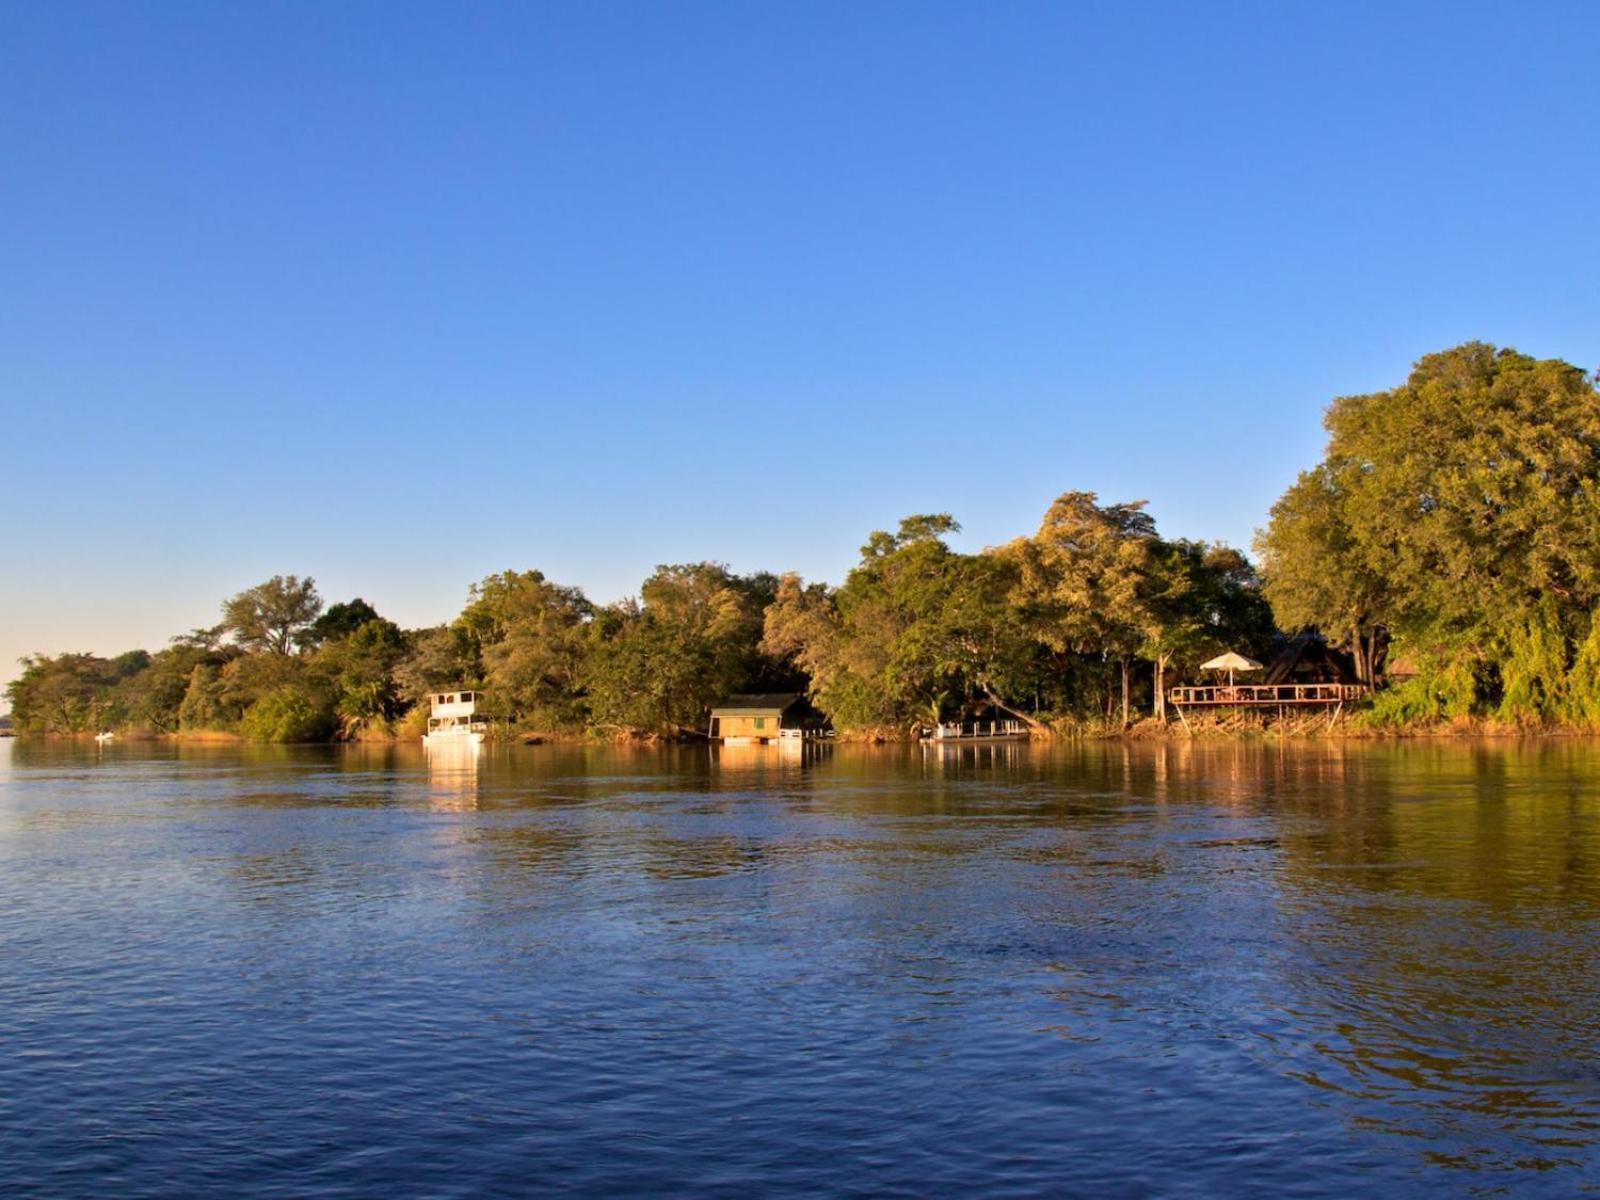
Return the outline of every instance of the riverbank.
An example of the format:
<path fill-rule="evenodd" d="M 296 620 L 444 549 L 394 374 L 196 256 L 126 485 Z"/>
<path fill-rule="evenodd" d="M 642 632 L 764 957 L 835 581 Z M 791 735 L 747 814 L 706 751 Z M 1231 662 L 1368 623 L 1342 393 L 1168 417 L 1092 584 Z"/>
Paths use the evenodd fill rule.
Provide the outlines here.
<path fill-rule="evenodd" d="M 1374 723 L 1366 710 L 1339 714 L 1321 713 L 1282 718 L 1274 714 L 1244 711 L 1189 714 L 1184 718 L 1143 718 L 1124 728 L 1116 723 L 1066 719 L 1015 737 L 984 739 L 953 739 L 940 744 L 955 745 L 1112 741 L 1345 740 L 1375 741 L 1415 739 L 1462 740 L 1493 738 L 1580 738 L 1600 735 L 1600 726 L 1549 722 L 1518 722 L 1485 717 L 1454 718 L 1402 724 Z M 646 730 L 586 731 L 523 730 L 503 733 L 491 730 L 486 738 L 492 745 L 633 746 L 708 744 L 703 735 L 660 733 Z M 236 731 L 212 729 L 173 731 L 134 729 L 113 731 L 117 743 L 250 744 L 253 740 Z M 396 722 L 397 728 L 362 727 L 339 737 L 306 742 L 280 742 L 260 744 L 336 745 L 340 744 L 421 745 L 423 733 L 406 722 Z M 911 745 L 925 740 L 907 731 L 877 728 L 839 731 L 831 741 L 843 745 Z M 94 742 L 95 733 L 20 733 L 8 730 L 3 736 L 41 741 Z"/>
<path fill-rule="evenodd" d="M 367 728 L 343 736 L 305 741 L 265 741 L 250 738 L 237 731 L 209 729 L 170 731 L 143 729 L 112 729 L 114 743 L 135 743 L 317 745 L 422 745 L 423 733 L 409 729 L 386 731 Z M 492 743 L 536 745 L 603 745 L 621 742 L 654 742 L 672 740 L 649 734 L 619 737 L 544 731 L 519 731 L 512 733 L 489 733 L 487 740 Z M 3 736 L 32 741 L 95 743 L 95 732 L 49 732 L 8 732 Z"/>

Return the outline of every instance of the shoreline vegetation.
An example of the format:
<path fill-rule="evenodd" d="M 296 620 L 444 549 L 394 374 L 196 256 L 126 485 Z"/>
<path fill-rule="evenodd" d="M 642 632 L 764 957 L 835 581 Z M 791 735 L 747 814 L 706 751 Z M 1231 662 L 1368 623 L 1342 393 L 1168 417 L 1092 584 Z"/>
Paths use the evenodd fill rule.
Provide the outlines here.
<path fill-rule="evenodd" d="M 1422 358 L 1398 388 L 1334 400 L 1326 412 L 1327 452 L 1280 497 L 1254 542 L 1255 560 L 1222 543 L 1162 537 L 1142 501 L 1102 504 L 1093 492 L 1066 491 L 1052 503 L 1035 532 L 969 555 L 947 544 L 960 527 L 950 514 L 918 514 L 868 536 L 857 563 L 838 586 L 765 572 L 737 575 L 714 561 L 659 566 L 632 597 L 604 606 L 534 570 L 506 571 L 471 585 L 461 614 L 441 626 L 403 630 L 361 597 L 326 606 L 312 579 L 278 575 L 223 602 L 219 624 L 177 636 L 163 650 L 28 656 L 7 692 L 15 734 L 292 742 L 420 738 L 430 690 L 481 689 L 492 733 L 523 741 L 703 739 L 710 707 L 731 693 L 804 692 L 846 740 L 905 740 L 927 725 L 990 713 L 1023 722 L 1034 737 L 1329 734 L 1341 736 L 1478 735 L 1600 731 L 1600 396 L 1592 373 L 1476 342 Z M 1250 714 L 1175 717 L 1165 699 L 1172 685 L 1201 681 L 1199 664 L 1226 649 L 1270 662 L 1293 640 L 1319 648 L 1315 661 L 1372 689 L 1372 697 L 1338 721 Z"/>

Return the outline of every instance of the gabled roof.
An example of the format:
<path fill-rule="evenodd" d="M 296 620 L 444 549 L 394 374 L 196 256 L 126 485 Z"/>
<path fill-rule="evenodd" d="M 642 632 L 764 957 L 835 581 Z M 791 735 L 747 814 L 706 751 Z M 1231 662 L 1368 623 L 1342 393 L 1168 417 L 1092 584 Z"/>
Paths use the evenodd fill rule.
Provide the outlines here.
<path fill-rule="evenodd" d="M 799 693 L 778 693 L 774 694 L 751 694 L 730 696 L 712 709 L 712 716 L 759 716 L 781 714 L 805 700 Z"/>
<path fill-rule="evenodd" d="M 1360 683 L 1348 654 L 1328 646 L 1322 636 L 1311 633 L 1302 633 L 1292 638 L 1270 665 L 1262 682 L 1269 684 L 1280 684 L 1290 682 L 1296 670 L 1303 667 L 1333 675 L 1338 682 Z"/>

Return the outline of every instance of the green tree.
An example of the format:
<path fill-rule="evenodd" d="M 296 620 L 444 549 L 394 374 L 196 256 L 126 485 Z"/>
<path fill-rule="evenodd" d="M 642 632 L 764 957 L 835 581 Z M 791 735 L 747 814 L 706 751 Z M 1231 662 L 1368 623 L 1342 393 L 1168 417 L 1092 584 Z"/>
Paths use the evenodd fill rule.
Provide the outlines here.
<path fill-rule="evenodd" d="M 1024 697 L 1039 694 L 1044 683 L 1040 649 L 1030 611 L 1014 599 L 1021 578 L 1021 566 L 1015 555 L 1003 549 L 974 555 L 956 555 L 950 560 L 943 602 L 921 626 L 930 645 L 938 648 L 935 658 L 935 671 L 959 681 L 968 709 L 990 704 L 1040 731 L 1046 728 L 1036 712 L 1029 712 Z"/>
<path fill-rule="evenodd" d="M 1102 506 L 1093 492 L 1070 491 L 1054 500 L 1034 537 L 1012 547 L 1020 567 L 1017 598 L 1037 612 L 1037 638 L 1055 650 L 1097 655 L 1119 667 L 1122 725 L 1129 723 L 1132 668 L 1141 647 L 1149 643 L 1149 594 L 1159 544 L 1153 519 L 1144 511 L 1145 501 Z"/>
<path fill-rule="evenodd" d="M 1544 717 L 1568 704 L 1556 664 L 1570 671 L 1573 640 L 1585 636 L 1600 589 L 1600 400 L 1593 380 L 1572 365 L 1473 342 L 1420 359 L 1404 384 L 1391 390 L 1335 399 L 1324 420 L 1330 437 L 1323 463 L 1301 476 L 1273 509 L 1269 526 L 1258 538 L 1267 592 L 1280 623 L 1289 629 L 1313 625 L 1350 647 L 1363 680 L 1380 681 L 1386 637 L 1391 629 L 1426 669 L 1388 709 L 1400 712 L 1459 711 L 1464 693 L 1505 716 Z"/>
<path fill-rule="evenodd" d="M 333 732 L 333 723 L 328 708 L 302 685 L 285 684 L 268 692 L 249 706 L 240 723 L 241 734 L 253 741 L 275 743 L 292 743 L 326 741 Z"/>
<path fill-rule="evenodd" d="M 264 651 L 286 657 L 309 638 L 311 628 L 322 610 L 322 602 L 316 591 L 314 580 L 291 575 L 274 577 L 234 596 L 223 604 L 223 628 L 233 636 L 238 645 L 250 651 Z"/>
<path fill-rule="evenodd" d="M 896 532 L 875 531 L 862 548 L 860 561 L 836 591 L 785 575 L 765 616 L 763 646 L 768 653 L 792 663 L 809 677 L 812 698 L 841 728 L 898 731 L 943 719 L 953 707 L 964 711 L 989 703 L 1036 725 L 1039 720 L 1020 699 L 1040 689 L 1039 648 L 1027 625 L 1025 611 L 1011 601 L 1019 569 L 1014 557 L 1002 551 L 973 556 L 955 553 L 943 539 L 960 528 L 949 514 L 919 514 L 904 519 Z"/>
<path fill-rule="evenodd" d="M 1279 625 L 1287 630 L 1318 629 L 1351 652 L 1359 680 L 1370 684 L 1376 681 L 1384 639 L 1394 611 L 1392 586 L 1382 572 L 1372 565 L 1351 522 L 1348 493 L 1339 471 L 1325 463 L 1300 475 L 1294 485 L 1272 506 L 1268 527 L 1256 535 L 1255 549 L 1261 560 L 1264 589 Z"/>
<path fill-rule="evenodd" d="M 938 717 L 950 696 L 961 691 L 949 668 L 947 647 L 928 625 L 946 597 L 952 553 L 942 538 L 960 527 L 948 513 L 905 517 L 896 533 L 873 531 L 861 551 L 861 560 L 836 591 L 804 586 L 796 577 L 785 578 L 764 618 L 764 648 L 796 663 L 810 675 L 813 699 L 841 728 L 898 730 Z"/>
<path fill-rule="evenodd" d="M 489 709 L 508 718 L 547 729 L 580 727 L 583 721 L 582 671 L 587 644 L 586 628 L 594 613 L 593 606 L 579 589 L 555 584 L 538 571 L 506 572 L 488 577 L 471 589 L 468 604 L 453 625 L 468 658 L 477 664 L 475 674 L 487 689 Z"/>
<path fill-rule="evenodd" d="M 222 665 L 218 677 L 218 696 L 223 722 L 221 728 L 236 727 L 245 711 L 269 693 L 289 685 L 312 685 L 308 678 L 307 664 L 300 658 L 269 651 L 237 655 Z M 325 706 L 331 708 L 331 696 L 324 695 Z"/>
<path fill-rule="evenodd" d="M 777 592 L 778 579 L 765 573 L 739 577 L 717 562 L 658 566 L 641 587 L 639 599 L 607 607 L 592 626 L 583 676 L 595 726 L 673 732 L 704 729 L 711 705 L 733 691 L 795 686 L 791 675 L 761 649 L 763 614 Z"/>
<path fill-rule="evenodd" d="M 382 619 L 376 609 L 362 598 L 358 597 L 352 600 L 331 605 L 312 623 L 308 632 L 307 643 L 319 644 L 340 639 L 348 636 L 369 622 Z"/>
<path fill-rule="evenodd" d="M 1571 639 L 1562 626 L 1562 620 L 1552 597 L 1546 595 L 1539 600 L 1521 622 L 1508 625 L 1503 640 L 1503 651 L 1499 658 L 1501 693 L 1499 715 L 1510 720 L 1558 720 L 1568 714 L 1568 663 Z"/>
<path fill-rule="evenodd" d="M 19 733 L 82 733 L 119 725 L 123 717 L 113 695 L 120 680 L 142 668 L 140 660 L 121 659 L 114 662 L 94 654 L 66 654 L 56 656 L 34 655 L 21 659 L 22 674 L 6 688 L 14 724 Z"/>
<path fill-rule="evenodd" d="M 773 600 L 763 613 L 763 637 L 759 648 L 773 659 L 787 664 L 809 681 L 809 690 L 816 703 L 842 727 L 872 724 L 859 719 L 854 706 L 846 700 L 846 693 L 853 686 L 843 644 L 845 638 L 835 592 L 822 582 L 806 583 L 798 573 L 790 572 L 780 576 Z"/>
<path fill-rule="evenodd" d="M 1405 384 L 1391 391 L 1336 399 L 1327 412 L 1327 466 L 1345 495 L 1345 513 L 1365 566 L 1387 582 L 1398 619 L 1472 630 L 1489 614 L 1524 613 L 1545 594 L 1562 607 L 1587 610 L 1600 595 L 1600 405 L 1593 382 L 1572 365 L 1470 343 L 1420 360 Z"/>
<path fill-rule="evenodd" d="M 1153 664 L 1153 715 L 1160 721 L 1166 717 L 1165 681 L 1167 668 L 1181 655 L 1191 654 L 1210 641 L 1199 589 L 1204 549 L 1192 542 L 1161 543 L 1152 548 L 1142 598 L 1136 617 L 1141 639 L 1138 653 Z"/>
<path fill-rule="evenodd" d="M 221 730 L 228 728 L 238 719 L 238 711 L 230 712 L 223 698 L 223 685 L 218 667 L 206 661 L 193 666 L 178 712 L 180 729 L 184 731 Z"/>
<path fill-rule="evenodd" d="M 1568 672 L 1565 718 L 1579 725 L 1600 726 L 1600 608 L 1591 611 L 1586 632 L 1574 648 L 1572 664 Z"/>
<path fill-rule="evenodd" d="M 475 665 L 473 649 L 465 635 L 448 625 L 410 631 L 406 634 L 407 652 L 395 666 L 393 672 L 397 693 L 402 702 L 420 703 L 432 692 L 452 690 L 477 683 L 479 670 Z"/>
<path fill-rule="evenodd" d="M 323 642 L 315 653 L 310 672 L 324 682 L 324 689 L 332 695 L 335 710 L 347 737 L 369 723 L 386 721 L 398 715 L 402 702 L 394 673 L 410 650 L 405 634 L 392 622 L 379 617 L 367 621 L 343 636 Z"/>
<path fill-rule="evenodd" d="M 1182 540 L 1160 542 L 1153 548 L 1139 612 L 1143 641 L 1138 652 L 1153 665 L 1153 713 L 1158 720 L 1166 719 L 1166 672 L 1175 664 L 1191 668 L 1226 648 L 1265 655 L 1277 634 L 1257 576 L 1249 561 L 1231 546 Z"/>
<path fill-rule="evenodd" d="M 194 669 L 201 663 L 219 665 L 227 660 L 227 654 L 176 640 L 173 645 L 153 655 L 141 653 L 146 664 L 143 668 L 124 677 L 115 689 L 118 705 L 130 725 L 165 733 L 176 732 L 180 725 L 180 709 Z"/>

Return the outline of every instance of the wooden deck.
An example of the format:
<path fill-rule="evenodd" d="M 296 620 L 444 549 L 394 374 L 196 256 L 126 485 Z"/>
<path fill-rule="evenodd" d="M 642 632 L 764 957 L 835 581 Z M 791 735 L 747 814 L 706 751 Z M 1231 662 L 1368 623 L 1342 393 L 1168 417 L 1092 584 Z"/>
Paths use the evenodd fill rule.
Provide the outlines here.
<path fill-rule="evenodd" d="M 1311 684 L 1253 684 L 1174 687 L 1168 694 L 1169 702 L 1178 707 L 1197 706 L 1269 707 L 1298 705 L 1333 706 L 1364 698 L 1371 693 L 1364 685 L 1328 683 Z"/>

